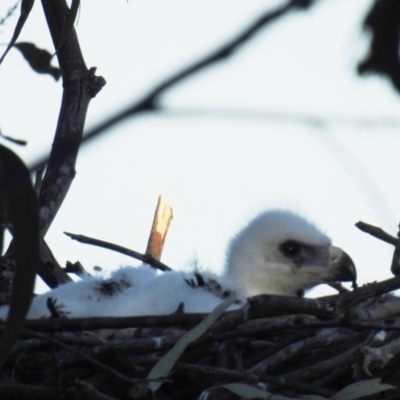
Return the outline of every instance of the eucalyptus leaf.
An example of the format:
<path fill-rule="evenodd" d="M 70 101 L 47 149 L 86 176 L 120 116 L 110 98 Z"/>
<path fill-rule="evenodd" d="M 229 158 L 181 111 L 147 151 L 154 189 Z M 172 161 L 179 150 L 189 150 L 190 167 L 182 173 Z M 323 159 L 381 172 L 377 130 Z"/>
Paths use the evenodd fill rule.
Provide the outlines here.
<path fill-rule="evenodd" d="M 34 2 L 34 0 L 22 0 L 21 5 L 21 9 L 19 18 L 15 27 L 13 35 L 10 42 L 7 47 L 0 59 L 0 64 L 2 63 L 5 57 L 9 51 L 13 46 L 17 40 L 21 32 L 23 27 L 27 20 L 32 9 Z"/>
<path fill-rule="evenodd" d="M 330 400 L 355 400 L 391 389 L 396 389 L 392 385 L 381 383 L 381 378 L 374 378 L 376 379 L 367 380 L 354 383 L 351 384 L 335 394 Z"/>
<path fill-rule="evenodd" d="M 12 228 L 15 269 L 9 314 L 0 342 L 0 368 L 4 362 L 9 352 L 17 340 L 28 311 L 34 288 L 35 278 L 39 263 L 39 224 L 37 199 L 30 178 L 30 173 L 22 161 L 9 149 L 0 144 L 0 218 L 5 225 Z"/>
<path fill-rule="evenodd" d="M 223 385 L 219 386 L 220 387 L 226 389 L 235 394 L 245 399 L 258 399 L 281 400 L 329 400 L 325 397 L 313 395 L 303 395 L 301 398 L 297 397 L 296 398 L 274 394 L 265 390 L 246 384 L 242 383 L 232 383 Z"/>
<path fill-rule="evenodd" d="M 172 349 L 168 351 L 165 355 L 152 369 L 146 379 L 151 379 L 164 378 L 169 374 L 176 362 L 185 350 L 187 346 L 204 334 L 207 330 L 221 315 L 236 299 L 236 295 L 233 293 L 219 305 L 196 326 L 179 339 Z M 161 386 L 162 382 L 156 381 L 149 382 L 149 387 L 154 393 Z"/>
<path fill-rule="evenodd" d="M 41 74 L 48 74 L 52 76 L 56 81 L 60 79 L 61 73 L 60 69 L 51 65 L 52 55 L 46 50 L 38 48 L 35 44 L 28 42 L 19 42 L 14 44 L 14 47 L 19 50 L 32 69 L 37 72 Z"/>

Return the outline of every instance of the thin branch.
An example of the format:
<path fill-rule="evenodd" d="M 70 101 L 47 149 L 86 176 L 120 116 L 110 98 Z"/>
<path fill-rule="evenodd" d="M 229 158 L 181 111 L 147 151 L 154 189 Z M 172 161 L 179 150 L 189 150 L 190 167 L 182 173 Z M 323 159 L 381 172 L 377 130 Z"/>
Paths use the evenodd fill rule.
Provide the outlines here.
<path fill-rule="evenodd" d="M 342 368 L 351 368 L 351 360 L 355 357 L 357 352 L 359 351 L 357 346 L 353 346 L 353 347 L 346 351 L 338 355 L 327 360 L 322 361 L 311 366 L 308 366 L 302 369 L 298 369 L 298 370 L 281 375 L 281 380 L 296 380 L 298 379 L 304 382 L 312 381 L 325 375 L 330 371 L 334 369 L 339 365 L 344 367 Z"/>
<path fill-rule="evenodd" d="M 398 241 L 398 239 L 389 234 L 380 228 L 366 223 L 364 222 L 360 221 L 355 224 L 356 227 L 362 231 L 371 235 L 372 236 L 392 245 L 396 245 Z"/>
<path fill-rule="evenodd" d="M 186 327 L 191 327 L 201 322 L 205 315 L 203 314 L 170 314 L 172 315 L 150 316 L 128 317 L 102 317 L 84 318 L 62 319 L 49 319 L 27 320 L 24 327 L 37 331 L 48 332 L 71 331 L 81 331 L 103 329 L 121 329 L 135 327 L 167 327 L 172 325 Z M 0 320 L 0 329 L 2 325 Z"/>
<path fill-rule="evenodd" d="M 104 360 L 105 360 L 109 363 L 111 359 L 121 356 L 133 354 L 138 354 L 142 353 L 159 351 L 172 348 L 180 338 L 183 335 L 179 336 L 167 336 L 139 339 L 136 338 L 114 343 L 108 343 L 90 348 L 84 353 L 90 363 L 94 358 Z M 81 362 L 82 355 L 75 351 L 64 355 L 63 357 L 59 356 L 59 360 L 65 368 L 77 365 Z M 136 384 L 145 381 L 144 379 L 139 380 L 127 378 L 129 382 Z M 159 379 L 151 379 L 154 380 L 161 380 Z"/>
<path fill-rule="evenodd" d="M 358 129 L 380 129 L 383 127 L 387 129 L 398 130 L 400 126 L 400 119 L 383 116 L 377 118 L 342 116 L 325 116 L 284 111 L 257 110 L 240 108 L 227 108 L 187 107 L 181 108 L 177 107 L 169 108 L 164 107 L 153 111 L 166 118 L 186 118 L 202 119 L 206 118 L 238 120 L 248 120 L 252 121 L 291 124 L 302 124 L 314 128 L 323 129 L 333 125 L 341 125 L 354 127 Z"/>
<path fill-rule="evenodd" d="M 171 268 L 152 256 L 151 254 L 143 254 L 119 245 L 97 239 L 82 235 L 65 232 L 63 233 L 68 236 L 72 239 L 78 241 L 78 242 L 92 245 L 115 251 L 128 256 L 139 260 L 146 264 L 150 265 L 154 268 L 159 269 L 163 271 L 168 271 L 172 270 Z"/>
<path fill-rule="evenodd" d="M 0 19 L 0 25 L 4 25 L 8 18 L 12 16 L 12 15 L 18 7 L 20 3 L 20 1 L 17 1 L 15 4 L 15 5 L 8 9 L 8 10 L 5 16 L 1 18 Z"/>
<path fill-rule="evenodd" d="M 314 336 L 295 342 L 276 353 L 268 357 L 261 362 L 251 367 L 247 372 L 256 375 L 261 375 L 267 371 L 270 373 L 274 373 L 279 367 L 286 363 L 291 359 L 302 353 L 312 352 L 313 349 L 323 347 L 327 348 L 329 346 L 349 340 L 349 334 L 337 334 L 333 337 L 330 335 L 326 334 L 324 335 Z"/>
<path fill-rule="evenodd" d="M 237 381 L 242 381 L 252 383 L 257 383 L 260 379 L 257 375 L 247 372 L 238 372 L 223 368 L 214 367 L 192 364 L 178 361 L 175 365 L 174 369 L 179 370 L 192 371 L 208 375 L 218 376 L 224 378 L 230 378 Z M 292 381 L 290 382 L 285 382 L 274 376 L 265 376 L 261 379 L 268 383 L 283 387 L 287 387 L 301 391 L 318 394 L 322 396 L 332 396 L 333 392 L 329 390 L 312 387 L 310 385 L 299 382 Z"/>
<path fill-rule="evenodd" d="M 105 371 L 109 373 L 121 381 L 129 383 L 135 385 L 144 381 L 144 380 L 133 379 L 127 376 L 122 374 L 105 364 L 100 362 L 94 358 L 89 354 L 83 352 L 56 339 L 42 333 L 33 331 L 26 328 L 23 329 L 31 335 L 44 340 L 51 342 L 56 345 L 63 348 L 68 350 L 72 353 L 84 359 L 94 365 L 98 368 Z M 96 352 L 92 351 L 93 355 Z"/>
<path fill-rule="evenodd" d="M 356 305 L 361 303 L 368 299 L 382 295 L 398 289 L 400 288 L 400 276 L 398 276 L 379 282 L 373 282 L 348 292 L 344 292 L 338 295 L 321 297 L 318 300 L 323 303 L 331 304 L 337 308 L 337 313 L 344 313 L 346 312 Z"/>
<path fill-rule="evenodd" d="M 92 385 L 88 382 L 83 380 L 77 379 L 75 379 L 74 382 L 78 391 L 88 399 L 91 400 L 119 400 L 115 397 L 111 396 L 102 393 L 98 390 Z"/>
<path fill-rule="evenodd" d="M 400 306 L 400 298 L 396 296 L 384 296 L 376 301 L 370 306 L 352 309 L 348 314 L 348 317 L 352 319 L 367 321 L 374 321 L 383 320 L 397 316 L 399 314 Z"/>
<path fill-rule="evenodd" d="M 313 319 L 303 314 L 297 318 L 279 319 L 270 321 L 260 327 L 252 328 L 243 328 L 239 331 L 229 331 L 234 326 L 238 326 L 250 320 L 246 310 L 240 310 L 225 313 L 222 318 L 225 319 L 224 324 L 216 325 L 216 327 L 210 330 L 212 336 L 199 339 L 199 343 L 204 343 L 216 340 L 220 340 L 244 336 L 252 337 L 265 335 L 266 332 L 275 332 L 280 330 L 319 329 L 339 327 L 350 327 L 357 330 L 371 329 L 384 330 L 400 330 L 400 323 L 362 321 L 347 319 L 339 319 L 323 320 Z M 134 327 L 143 328 L 179 326 L 188 328 L 198 324 L 208 314 L 193 313 L 187 314 L 176 314 L 153 316 L 125 317 L 102 317 L 61 319 L 29 320 L 25 321 L 25 326 L 32 330 L 46 332 L 77 331 L 85 331 L 103 329 L 121 329 Z M 270 313 L 267 309 L 264 316 L 258 316 L 255 318 L 266 318 Z M 0 332 L 3 325 L 0 322 Z M 227 321 L 231 322 L 229 325 Z"/>
<path fill-rule="evenodd" d="M 286 4 L 276 8 L 276 10 L 267 12 L 253 22 L 234 38 L 229 41 L 213 52 L 179 71 L 163 81 L 140 100 L 127 108 L 110 117 L 105 121 L 93 128 L 87 131 L 85 135 L 82 139 L 82 143 L 88 141 L 102 133 L 113 126 L 136 114 L 147 111 L 153 111 L 159 108 L 159 102 L 161 95 L 182 81 L 195 74 L 219 62 L 227 60 L 230 57 L 262 30 L 277 21 L 291 11 L 309 7 L 314 2 L 301 0 L 290 0 Z M 47 156 L 32 165 L 31 170 L 35 170 L 47 162 Z"/>

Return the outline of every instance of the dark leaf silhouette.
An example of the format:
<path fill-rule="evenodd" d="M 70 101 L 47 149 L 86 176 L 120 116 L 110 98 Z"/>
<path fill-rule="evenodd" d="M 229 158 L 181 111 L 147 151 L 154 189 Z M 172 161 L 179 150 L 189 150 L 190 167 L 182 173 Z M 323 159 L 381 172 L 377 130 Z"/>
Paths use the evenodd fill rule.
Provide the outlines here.
<path fill-rule="evenodd" d="M 28 143 L 25 140 L 13 138 L 9 136 L 3 134 L 0 129 L 0 136 L 5 139 L 13 143 L 19 145 L 24 146 Z"/>
<path fill-rule="evenodd" d="M 35 44 L 27 42 L 20 42 L 13 45 L 18 49 L 22 54 L 29 64 L 33 70 L 39 73 L 52 75 L 56 81 L 60 78 L 61 74 L 60 69 L 51 65 L 52 55 L 46 50 L 38 48 Z"/>
<path fill-rule="evenodd" d="M 0 59 L 0 64 L 2 63 L 5 57 L 13 45 L 14 45 L 18 38 L 27 19 L 32 9 L 34 2 L 34 0 L 22 0 L 21 5 L 21 9 L 20 16 L 19 18 L 12 37 L 11 40 L 2 56 Z"/>
<path fill-rule="evenodd" d="M 17 339 L 29 307 L 34 288 L 36 272 L 39 264 L 39 228 L 37 198 L 31 183 L 29 171 L 21 160 L 9 149 L 0 144 L 0 216 L 5 225 L 11 228 L 13 235 L 13 248 L 15 263 L 15 272 L 10 310 L 0 344 L 0 368 L 9 353 Z"/>
<path fill-rule="evenodd" d="M 358 71 L 360 74 L 371 73 L 377 73 L 385 75 L 389 78 L 396 89 L 400 92 L 400 74 L 399 47 L 400 7 L 400 2 L 391 0 L 378 0 L 373 6 L 366 18 L 364 24 L 364 28 L 371 31 L 372 37 L 369 54 L 366 59 L 359 64 Z"/>

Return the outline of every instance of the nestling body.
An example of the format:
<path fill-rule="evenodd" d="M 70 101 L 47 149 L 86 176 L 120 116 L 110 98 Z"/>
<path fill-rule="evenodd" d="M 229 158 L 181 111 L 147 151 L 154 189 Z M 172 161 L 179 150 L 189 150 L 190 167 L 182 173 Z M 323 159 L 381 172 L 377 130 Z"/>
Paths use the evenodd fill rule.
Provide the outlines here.
<path fill-rule="evenodd" d="M 291 212 L 279 210 L 272 210 L 260 214 L 234 237 L 228 248 L 225 272 L 220 278 L 211 273 L 195 271 L 191 273 L 184 273 L 175 271 L 160 273 L 147 266 L 122 268 L 112 274 L 110 279 L 90 278 L 62 285 L 33 299 L 28 317 L 32 319 L 51 316 L 52 312 L 67 317 L 112 316 L 126 316 L 167 314 L 175 311 L 182 302 L 185 312 L 210 312 L 228 294 L 233 291 L 238 293 L 239 303 L 232 305 L 231 309 L 243 306 L 246 297 L 261 294 L 300 295 L 318 284 L 337 281 L 355 281 L 356 271 L 353 263 L 348 255 L 342 250 L 331 245 L 330 239 L 312 224 L 303 218 Z M 0 318 L 6 318 L 8 306 L 0 307 Z"/>

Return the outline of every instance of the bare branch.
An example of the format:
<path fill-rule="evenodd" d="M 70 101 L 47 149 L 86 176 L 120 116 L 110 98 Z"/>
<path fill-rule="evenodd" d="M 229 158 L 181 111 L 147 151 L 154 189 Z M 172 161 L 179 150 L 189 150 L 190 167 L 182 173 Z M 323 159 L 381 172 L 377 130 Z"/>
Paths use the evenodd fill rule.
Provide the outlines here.
<path fill-rule="evenodd" d="M 56 345 L 71 351 L 72 353 L 81 357 L 93 364 L 94 364 L 101 369 L 106 371 L 122 381 L 127 382 L 133 385 L 137 383 L 137 380 L 128 377 L 111 368 L 105 364 L 101 363 L 94 358 L 89 355 L 58 340 L 50 337 L 42 333 L 37 332 L 33 331 L 29 331 L 28 329 L 24 329 L 34 336 L 51 342 Z"/>
<path fill-rule="evenodd" d="M 159 102 L 160 98 L 165 92 L 189 77 L 219 62 L 226 60 L 246 44 L 258 33 L 262 30 L 286 15 L 291 11 L 308 8 L 313 4 L 313 1 L 305 0 L 289 0 L 286 4 L 276 8 L 274 11 L 268 11 L 262 15 L 235 37 L 210 54 L 177 72 L 170 77 L 164 80 L 140 100 L 126 109 L 119 112 L 102 123 L 86 132 L 81 142 L 86 142 L 127 118 L 142 112 L 153 111 L 159 109 Z M 42 159 L 37 161 L 30 169 L 35 170 L 47 162 L 47 156 Z"/>
<path fill-rule="evenodd" d="M 70 11 L 65 1 L 42 0 L 42 4 L 55 48 L 58 49 L 68 29 L 69 33 L 57 54 L 63 80 L 63 97 L 57 127 L 50 157 L 42 185 L 39 201 L 41 223 L 40 228 L 41 235 L 45 236 L 69 189 L 75 174 L 75 165 L 84 127 L 89 102 L 101 89 L 105 82 L 104 78 L 95 76 L 95 68 L 87 69 L 80 48 L 75 29 L 68 27 Z"/>
<path fill-rule="evenodd" d="M 83 380 L 77 379 L 75 379 L 75 387 L 76 385 L 78 391 L 88 399 L 91 400 L 118 400 L 118 399 L 112 396 L 107 395 L 104 393 L 99 392 L 101 391 L 96 390 L 96 388 L 88 382 Z"/>
<path fill-rule="evenodd" d="M 355 224 L 356 227 L 362 231 L 367 233 L 387 243 L 394 245 L 396 245 L 398 241 L 398 239 L 387 233 L 383 230 L 380 228 L 366 223 L 361 221 L 360 221 Z"/>
<path fill-rule="evenodd" d="M 143 254 L 119 245 L 97 239 L 82 235 L 65 232 L 63 233 L 68 236 L 72 239 L 82 243 L 88 244 L 105 248 L 110 250 L 115 251 L 128 256 L 139 260 L 155 268 L 164 271 L 168 271 L 173 269 L 161 262 L 150 254 Z"/>
<path fill-rule="evenodd" d="M 374 282 L 357 288 L 352 291 L 342 293 L 338 295 L 328 296 L 322 297 L 318 299 L 321 302 L 325 302 L 329 303 L 333 302 L 337 308 L 337 312 L 342 312 L 343 313 L 349 310 L 353 307 L 363 302 L 368 299 L 379 296 L 400 288 L 400 275 L 380 282 Z"/>

